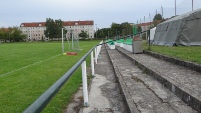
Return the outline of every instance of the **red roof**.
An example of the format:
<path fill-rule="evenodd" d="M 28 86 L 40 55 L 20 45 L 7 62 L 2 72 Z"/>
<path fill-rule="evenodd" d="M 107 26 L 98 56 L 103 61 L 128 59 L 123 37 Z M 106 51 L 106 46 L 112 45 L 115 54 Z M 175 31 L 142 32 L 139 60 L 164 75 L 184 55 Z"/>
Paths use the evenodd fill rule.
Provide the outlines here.
<path fill-rule="evenodd" d="M 64 26 L 69 26 L 82 25 L 94 25 L 94 22 L 92 21 L 64 21 Z M 44 27 L 45 26 L 45 22 L 34 22 L 30 23 L 21 23 L 20 27 Z"/>
<path fill-rule="evenodd" d="M 149 22 L 145 23 L 137 24 L 137 26 L 147 26 L 153 24 L 153 22 Z"/>
<path fill-rule="evenodd" d="M 94 25 L 94 22 L 92 21 L 64 21 L 64 26 L 69 26 L 82 25 Z"/>
<path fill-rule="evenodd" d="M 154 24 L 154 22 L 149 22 L 145 23 L 137 24 L 137 26 L 146 26 Z M 160 20 L 155 21 L 158 23 L 159 23 L 162 21 Z"/>
<path fill-rule="evenodd" d="M 21 23 L 20 27 L 37 27 L 42 26 L 40 27 L 45 26 L 45 22 L 33 22 L 31 23 Z"/>

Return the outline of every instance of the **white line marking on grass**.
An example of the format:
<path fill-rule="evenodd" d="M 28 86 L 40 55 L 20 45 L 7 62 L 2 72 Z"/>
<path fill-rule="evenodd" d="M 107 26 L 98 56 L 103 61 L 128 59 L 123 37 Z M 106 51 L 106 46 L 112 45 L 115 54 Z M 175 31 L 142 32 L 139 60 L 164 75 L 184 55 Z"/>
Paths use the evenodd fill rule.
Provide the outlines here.
<path fill-rule="evenodd" d="M 43 62 L 54 58 L 60 56 L 61 54 L 54 56 L 46 59 L 44 60 L 39 61 L 35 63 L 28 65 L 18 69 L 5 73 L 6 74 L 1 74 L 0 77 L 10 74 L 15 72 L 29 67 Z"/>

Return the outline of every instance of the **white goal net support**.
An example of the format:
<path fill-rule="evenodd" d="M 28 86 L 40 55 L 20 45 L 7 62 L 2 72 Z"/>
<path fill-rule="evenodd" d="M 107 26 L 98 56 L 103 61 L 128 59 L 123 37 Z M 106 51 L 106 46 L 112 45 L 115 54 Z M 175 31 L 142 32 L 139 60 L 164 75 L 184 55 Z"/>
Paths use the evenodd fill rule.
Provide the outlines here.
<path fill-rule="evenodd" d="M 69 39 L 67 36 L 66 40 L 67 38 L 68 46 L 68 51 L 66 52 L 77 52 L 81 50 L 80 48 L 79 41 L 79 36 L 74 34 L 75 33 L 71 32 L 70 37 Z"/>

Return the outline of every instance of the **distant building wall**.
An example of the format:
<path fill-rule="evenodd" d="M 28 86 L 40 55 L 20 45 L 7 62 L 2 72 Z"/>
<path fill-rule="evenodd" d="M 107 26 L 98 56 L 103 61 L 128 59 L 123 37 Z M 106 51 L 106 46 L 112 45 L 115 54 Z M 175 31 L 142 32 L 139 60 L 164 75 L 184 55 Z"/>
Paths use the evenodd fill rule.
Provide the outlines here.
<path fill-rule="evenodd" d="M 142 32 L 147 30 L 152 26 L 154 26 L 154 23 L 152 22 L 149 22 L 145 23 L 137 24 L 137 26 L 141 26 Z"/>
<path fill-rule="evenodd" d="M 74 37 L 79 37 L 79 33 L 80 34 L 82 30 L 87 32 L 89 36 L 89 38 L 94 38 L 94 22 L 92 21 L 64 21 L 64 28 L 66 28 L 67 32 L 67 34 L 66 34 L 69 39 L 70 37 L 70 32 L 72 31 L 74 35 Z M 27 39 L 30 40 L 42 40 L 42 36 L 43 38 L 47 38 L 49 37 L 45 37 L 44 31 L 46 30 L 45 22 L 33 22 L 31 23 L 21 23 L 20 28 L 20 29 L 23 33 L 27 35 Z"/>
<path fill-rule="evenodd" d="M 154 27 L 154 22 L 145 22 L 147 23 L 143 23 L 137 24 L 137 26 L 141 26 L 142 30 L 142 32 L 148 30 L 149 30 L 149 29 Z M 161 20 L 157 20 L 155 23 L 157 24 L 161 22 Z"/>

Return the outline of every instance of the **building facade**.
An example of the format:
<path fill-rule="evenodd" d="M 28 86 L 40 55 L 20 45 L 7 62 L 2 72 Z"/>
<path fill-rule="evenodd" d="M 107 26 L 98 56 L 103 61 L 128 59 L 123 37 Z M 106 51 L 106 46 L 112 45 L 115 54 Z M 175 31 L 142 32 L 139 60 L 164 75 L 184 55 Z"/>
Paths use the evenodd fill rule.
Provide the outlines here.
<path fill-rule="evenodd" d="M 154 23 L 152 22 L 146 22 L 148 23 L 143 23 L 137 24 L 137 26 L 141 26 L 142 32 L 143 32 L 150 29 L 153 25 L 154 27 Z"/>
<path fill-rule="evenodd" d="M 94 38 L 94 22 L 92 21 L 64 21 L 63 25 L 64 27 L 67 31 L 66 37 L 69 38 L 70 38 L 71 35 L 70 34 L 72 33 L 74 38 L 79 38 L 79 33 L 80 35 L 81 31 L 84 31 L 88 33 L 89 38 Z M 27 40 L 39 40 L 46 39 L 49 37 L 45 37 L 44 31 L 46 30 L 45 22 L 34 22 L 30 23 L 21 23 L 20 28 L 20 29 L 23 33 L 27 35 Z"/>
<path fill-rule="evenodd" d="M 137 26 L 141 26 L 142 32 L 150 29 L 151 28 L 152 28 L 161 22 L 161 20 L 157 20 L 153 22 L 149 22 L 137 24 Z"/>

